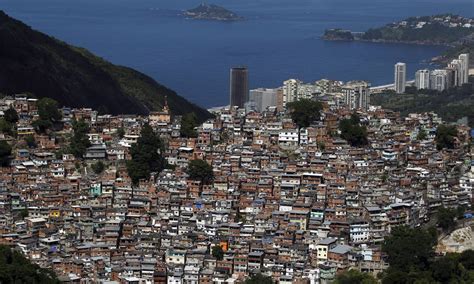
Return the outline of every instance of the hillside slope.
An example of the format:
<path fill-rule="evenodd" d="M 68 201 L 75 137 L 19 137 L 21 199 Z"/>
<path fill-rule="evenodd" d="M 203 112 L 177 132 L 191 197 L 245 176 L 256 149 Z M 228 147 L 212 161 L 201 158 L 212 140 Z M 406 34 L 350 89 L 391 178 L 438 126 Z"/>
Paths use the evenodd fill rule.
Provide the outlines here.
<path fill-rule="evenodd" d="M 446 121 L 451 122 L 455 122 L 460 119 L 467 118 L 470 126 L 474 128 L 474 85 L 471 83 L 465 85 L 440 92 L 433 90 L 417 90 L 414 88 L 407 88 L 406 94 L 378 94 L 371 96 L 371 104 L 375 105 L 379 105 L 385 108 L 400 112 L 404 116 L 410 113 L 417 113 L 433 111 L 438 114 Z"/>
<path fill-rule="evenodd" d="M 114 65 L 81 48 L 74 47 L 32 29 L 23 23 L 8 16 L 0 10 L 0 93 L 11 94 L 25 92 L 30 92 L 39 97 L 51 97 L 66 106 L 77 107 L 91 107 L 107 113 L 118 114 L 145 114 L 153 110 L 161 110 L 166 95 L 171 110 L 174 115 L 179 115 L 194 112 L 201 121 L 209 117 L 209 112 L 189 102 L 172 91 L 149 77 L 130 68 Z"/>

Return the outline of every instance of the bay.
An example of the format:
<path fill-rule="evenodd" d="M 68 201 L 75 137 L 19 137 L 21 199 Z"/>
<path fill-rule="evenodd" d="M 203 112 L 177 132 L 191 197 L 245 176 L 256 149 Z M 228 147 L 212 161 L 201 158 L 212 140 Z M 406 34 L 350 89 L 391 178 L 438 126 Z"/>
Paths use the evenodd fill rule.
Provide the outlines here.
<path fill-rule="evenodd" d="M 228 104 L 229 67 L 241 65 L 249 66 L 250 88 L 265 87 L 279 87 L 287 78 L 296 78 L 309 82 L 324 78 L 340 80 L 369 80 L 374 86 L 393 82 L 393 65 L 400 61 L 408 64 L 408 73 L 412 78 L 417 69 L 429 67 L 429 60 L 443 51 L 444 47 L 401 44 L 381 44 L 358 42 L 327 42 L 319 38 L 326 28 L 346 28 L 355 31 L 362 31 L 410 16 L 429 15 L 448 12 L 470 17 L 474 17 L 474 0 L 453 0 L 447 1 L 429 0 L 216 0 L 211 2 L 225 7 L 245 17 L 246 21 L 232 22 L 223 22 L 188 20 L 178 16 L 180 11 L 194 7 L 203 2 L 198 0 L 0 0 L 0 8 L 10 15 L 23 21 L 34 28 L 72 44 L 90 49 L 94 53 L 114 63 L 129 66 L 149 75 L 193 102 L 205 107 L 218 106 Z"/>

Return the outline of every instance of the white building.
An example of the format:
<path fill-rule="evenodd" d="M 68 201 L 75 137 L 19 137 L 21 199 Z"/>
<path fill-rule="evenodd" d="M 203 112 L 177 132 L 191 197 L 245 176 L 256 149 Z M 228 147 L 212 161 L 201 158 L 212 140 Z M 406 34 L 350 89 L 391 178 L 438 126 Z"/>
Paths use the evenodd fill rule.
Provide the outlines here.
<path fill-rule="evenodd" d="M 469 73 L 469 54 L 467 53 L 463 54 L 460 54 L 458 58 L 461 63 L 461 74 L 460 76 L 461 80 L 460 85 L 467 83 L 468 83 Z"/>
<path fill-rule="evenodd" d="M 395 89 L 396 93 L 401 94 L 405 92 L 406 82 L 406 64 L 404 63 L 400 63 L 400 62 L 396 64 L 395 63 L 394 81 Z"/>
<path fill-rule="evenodd" d="M 349 110 L 360 109 L 364 110 L 368 110 L 370 101 L 370 83 L 363 81 L 351 81 L 346 83 L 342 88 L 344 103 Z"/>
<path fill-rule="evenodd" d="M 426 69 L 422 69 L 424 70 L 418 70 L 415 75 L 415 85 L 417 89 L 429 89 L 430 87 L 430 71 Z"/>
<path fill-rule="evenodd" d="M 288 80 L 283 82 L 283 102 L 284 104 L 298 100 L 298 92 L 299 86 L 302 82 L 300 80 L 294 79 L 290 79 Z"/>
<path fill-rule="evenodd" d="M 280 145 L 291 146 L 297 146 L 298 144 L 298 130 L 296 129 L 283 129 L 285 130 L 281 130 L 279 133 L 278 141 Z"/>
<path fill-rule="evenodd" d="M 447 71 L 443 69 L 432 70 L 430 77 L 430 89 L 441 91 L 445 90 L 447 87 Z"/>
<path fill-rule="evenodd" d="M 453 85 L 456 86 L 461 86 L 466 83 L 468 83 L 469 71 L 469 55 L 470 54 L 467 53 L 459 55 L 458 59 L 455 59 L 451 61 L 452 62 L 448 64 L 448 69 L 453 71 Z"/>
<path fill-rule="evenodd" d="M 273 107 L 277 106 L 277 100 L 278 94 L 280 91 L 280 89 L 272 89 L 260 88 L 258 89 L 250 90 L 249 101 L 256 112 L 261 112 L 265 110 L 269 107 Z"/>

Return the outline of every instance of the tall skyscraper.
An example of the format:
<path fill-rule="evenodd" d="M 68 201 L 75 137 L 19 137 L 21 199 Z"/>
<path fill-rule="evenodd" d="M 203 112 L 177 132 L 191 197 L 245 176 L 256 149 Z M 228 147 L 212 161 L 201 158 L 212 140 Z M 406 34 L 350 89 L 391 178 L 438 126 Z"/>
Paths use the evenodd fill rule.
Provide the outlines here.
<path fill-rule="evenodd" d="M 245 104 L 248 100 L 249 85 L 248 84 L 248 69 L 245 67 L 235 67 L 230 69 L 230 106 L 236 106 L 240 108 L 243 108 Z"/>
<path fill-rule="evenodd" d="M 468 83 L 469 71 L 469 53 L 464 53 L 466 54 L 460 54 L 458 58 L 461 64 L 461 81 L 462 83 L 460 85 L 467 83 Z"/>
<path fill-rule="evenodd" d="M 453 80 L 454 78 L 453 85 L 456 86 L 461 86 L 463 83 L 462 64 L 460 60 L 456 59 L 454 60 L 452 60 L 450 64 L 449 62 L 447 69 L 448 67 L 453 73 Z"/>
<path fill-rule="evenodd" d="M 448 72 L 444 69 L 438 69 L 432 71 L 430 77 L 430 89 L 441 91 L 445 90 L 447 87 Z"/>
<path fill-rule="evenodd" d="M 397 94 L 400 94 L 405 92 L 406 82 L 406 64 L 404 63 L 399 63 L 395 64 L 394 80 L 395 90 Z"/>
<path fill-rule="evenodd" d="M 430 83 L 429 85 L 430 79 L 430 71 L 426 69 L 422 70 L 418 70 L 415 75 L 415 85 L 417 89 L 429 89 L 430 87 Z"/>

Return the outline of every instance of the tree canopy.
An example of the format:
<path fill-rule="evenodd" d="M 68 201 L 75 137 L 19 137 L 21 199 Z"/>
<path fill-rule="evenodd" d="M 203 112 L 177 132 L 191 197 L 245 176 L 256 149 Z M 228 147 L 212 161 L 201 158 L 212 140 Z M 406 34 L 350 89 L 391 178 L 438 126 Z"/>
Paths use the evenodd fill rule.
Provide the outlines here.
<path fill-rule="evenodd" d="M 224 256 L 224 252 L 221 246 L 219 245 L 215 245 L 212 249 L 212 256 L 214 257 L 218 260 L 222 260 Z"/>
<path fill-rule="evenodd" d="M 353 113 L 349 119 L 342 119 L 339 124 L 339 129 L 341 132 L 341 138 L 345 139 L 351 146 L 358 147 L 363 146 L 368 144 L 367 134 L 367 130 L 365 126 L 360 125 L 360 119 L 357 114 Z"/>
<path fill-rule="evenodd" d="M 214 175 L 212 166 L 207 163 L 206 161 L 198 159 L 194 160 L 191 160 L 188 166 L 187 172 L 189 175 L 190 179 L 198 180 L 202 182 L 203 184 L 210 183 L 214 179 Z"/>
<path fill-rule="evenodd" d="M 161 154 L 164 149 L 164 145 L 158 135 L 155 133 L 150 125 L 146 124 L 142 128 L 140 137 L 138 138 L 137 143 L 133 144 L 130 151 L 132 158 L 127 164 L 128 173 L 134 184 L 138 183 L 140 179 L 149 179 L 151 172 L 161 172 L 167 164 Z"/>
<path fill-rule="evenodd" d="M 105 170 L 105 166 L 103 162 L 101 161 L 99 161 L 91 165 L 91 167 L 95 174 L 99 175 L 100 174 Z"/>
<path fill-rule="evenodd" d="M 382 245 L 383 252 L 387 253 L 390 266 L 405 271 L 409 271 L 411 267 L 419 268 L 423 268 L 427 267 L 429 259 L 433 256 L 434 250 L 433 248 L 437 241 L 436 232 L 432 230 L 430 231 L 419 229 L 415 229 L 404 226 L 398 226 L 393 229 L 389 237 L 385 239 Z"/>
<path fill-rule="evenodd" d="M 437 236 L 436 231 L 433 227 L 427 230 L 419 228 L 399 227 L 395 227 L 390 236 L 386 238 L 382 246 L 383 251 L 388 255 L 389 269 L 384 272 L 382 276 L 382 284 L 415 283 L 474 283 L 474 251 L 470 250 L 465 251 L 459 254 L 453 253 L 440 257 L 436 257 L 434 253 L 434 246 L 437 241 Z"/>
<path fill-rule="evenodd" d="M 299 128 L 309 127 L 314 121 L 320 120 L 320 112 L 322 109 L 322 103 L 308 99 L 302 99 L 297 101 L 288 103 L 287 107 L 290 111 L 291 119 L 297 124 Z"/>
<path fill-rule="evenodd" d="M 17 111 L 14 108 L 10 107 L 9 109 L 4 112 L 4 119 L 10 123 L 15 124 L 19 119 Z"/>
<path fill-rule="evenodd" d="M 77 158 L 83 158 L 84 154 L 85 154 L 87 149 L 91 144 L 87 135 L 89 131 L 89 125 L 82 119 L 78 121 L 73 121 L 73 129 L 74 133 L 71 139 L 69 147 L 70 148 L 70 152 Z"/>
<path fill-rule="evenodd" d="M 457 211 L 453 209 L 442 207 L 440 209 L 439 207 L 437 214 L 436 213 L 437 221 L 437 226 L 441 228 L 445 231 L 448 231 L 454 228 L 456 224 L 454 219 L 458 216 Z"/>
<path fill-rule="evenodd" d="M 61 121 L 62 116 L 58 106 L 58 102 L 53 99 L 49 98 L 42 98 L 38 100 L 37 104 L 39 119 L 33 122 L 33 126 L 40 132 L 44 133 L 48 129 L 52 127 L 54 123 Z"/>
<path fill-rule="evenodd" d="M 196 138 L 198 135 L 197 131 L 194 129 L 199 126 L 195 113 L 188 113 L 183 116 L 181 120 L 181 128 L 180 133 L 181 137 L 194 138 Z"/>
<path fill-rule="evenodd" d="M 0 118 L 0 133 L 6 134 L 12 136 L 13 136 L 14 133 L 13 124 L 9 122 L 5 119 L 4 118 Z"/>
<path fill-rule="evenodd" d="M 0 283 L 35 283 L 40 284 L 60 283 L 53 271 L 41 268 L 37 265 L 33 264 L 20 253 L 17 251 L 12 251 L 9 247 L 1 245 L 0 248 Z"/>
<path fill-rule="evenodd" d="M 455 126 L 443 125 L 439 125 L 437 129 L 436 138 L 436 143 L 438 150 L 440 150 L 444 148 L 453 149 L 454 147 L 455 138 L 458 134 L 457 130 Z"/>
<path fill-rule="evenodd" d="M 12 148 L 6 141 L 2 140 L 1 142 L 0 140 L 0 166 L 5 167 L 9 166 L 10 156 L 12 152 Z"/>
<path fill-rule="evenodd" d="M 244 284 L 271 284 L 275 283 L 272 279 L 272 278 L 259 273 L 255 275 L 254 275 L 249 278 L 245 280 Z"/>
<path fill-rule="evenodd" d="M 353 269 L 354 270 L 349 270 L 337 275 L 334 284 L 352 284 L 356 283 L 363 284 L 376 284 L 378 283 L 376 279 L 371 275 L 370 274 L 361 272 Z"/>

